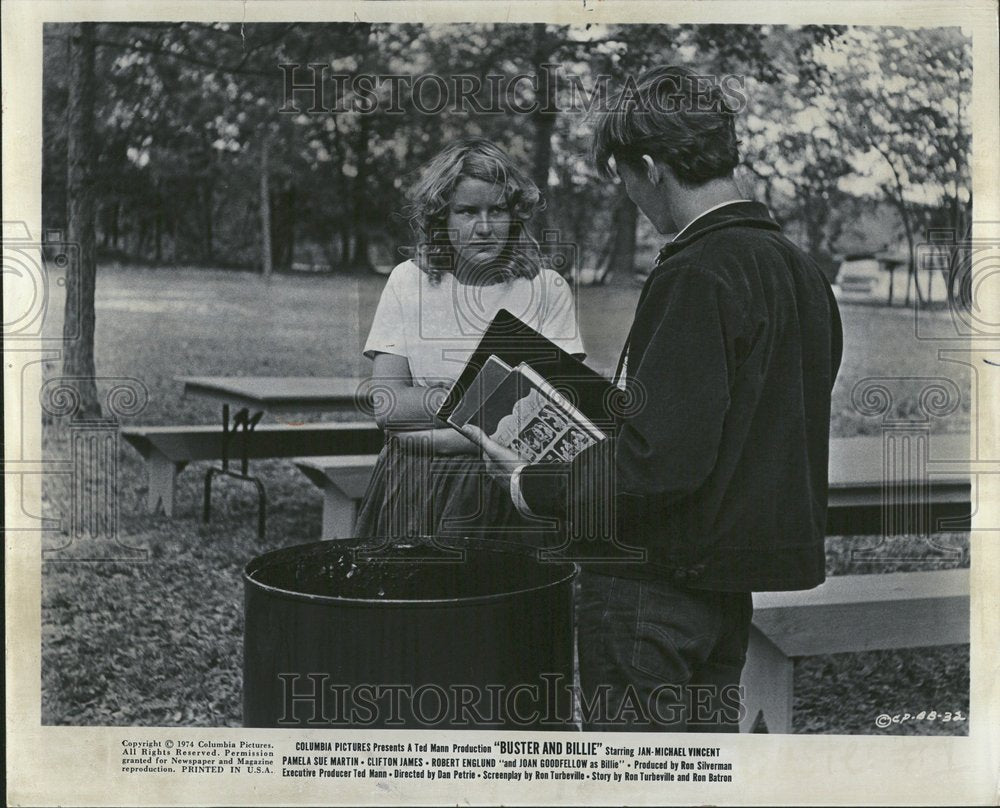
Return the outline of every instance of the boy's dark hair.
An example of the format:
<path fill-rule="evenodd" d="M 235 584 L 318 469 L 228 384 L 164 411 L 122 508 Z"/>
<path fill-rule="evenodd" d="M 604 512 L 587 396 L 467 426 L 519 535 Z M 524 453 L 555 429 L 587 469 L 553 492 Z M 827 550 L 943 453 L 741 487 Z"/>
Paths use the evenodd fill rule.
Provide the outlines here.
<path fill-rule="evenodd" d="M 722 88 L 711 77 L 697 74 L 685 67 L 661 66 L 647 71 L 636 80 L 630 79 L 598 120 L 593 139 L 593 157 L 598 170 L 607 177 L 611 175 L 610 158 L 636 166 L 644 153 L 668 165 L 682 183 L 694 187 L 713 179 L 730 176 L 739 162 L 738 142 L 735 132 L 735 111 L 729 106 Z"/>

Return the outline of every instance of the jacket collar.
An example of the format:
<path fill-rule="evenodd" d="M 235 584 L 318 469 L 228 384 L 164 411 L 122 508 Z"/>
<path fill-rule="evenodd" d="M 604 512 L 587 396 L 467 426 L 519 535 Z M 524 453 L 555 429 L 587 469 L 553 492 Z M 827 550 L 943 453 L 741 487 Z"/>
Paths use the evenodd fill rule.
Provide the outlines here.
<path fill-rule="evenodd" d="M 657 266 L 661 263 L 707 233 L 727 227 L 737 226 L 752 227 L 776 231 L 780 231 L 780 226 L 773 219 L 764 205 L 758 202 L 748 201 L 737 201 L 711 210 L 698 217 L 685 227 L 678 238 L 664 245 L 657 257 Z"/>

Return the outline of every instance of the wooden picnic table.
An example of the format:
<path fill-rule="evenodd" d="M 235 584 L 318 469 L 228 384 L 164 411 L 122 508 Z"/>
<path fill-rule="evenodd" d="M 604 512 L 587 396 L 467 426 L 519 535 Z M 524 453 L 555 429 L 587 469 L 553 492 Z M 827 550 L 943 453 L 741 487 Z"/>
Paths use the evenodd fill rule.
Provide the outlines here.
<path fill-rule="evenodd" d="M 342 377 L 195 377 L 183 376 L 176 379 L 184 385 L 184 395 L 194 395 L 220 401 L 222 405 L 221 419 L 222 453 L 221 465 L 207 469 L 204 486 L 203 521 L 210 522 L 212 479 L 219 474 L 254 484 L 258 494 L 258 536 L 263 539 L 266 531 L 266 492 L 260 479 L 249 472 L 252 435 L 265 412 L 275 415 L 314 412 L 348 414 L 357 413 L 372 417 L 365 389 L 365 379 Z M 235 447 L 240 463 L 240 472 L 229 468 L 230 453 Z M 231 415 L 231 408 L 237 408 L 236 414 Z"/>
<path fill-rule="evenodd" d="M 829 482 L 831 490 L 878 485 L 895 471 L 900 478 L 910 477 L 922 467 L 943 484 L 968 483 L 971 437 L 968 432 L 938 434 L 902 432 L 897 433 L 890 430 L 883 433 L 830 439 Z"/>
<path fill-rule="evenodd" d="M 231 407 L 245 407 L 251 411 L 278 414 L 323 412 L 328 413 L 360 413 L 371 416 L 364 390 L 366 379 L 346 377 L 267 377 L 257 376 L 235 377 L 200 377 L 183 376 L 176 379 L 184 385 L 184 395 L 194 395 L 213 399 Z"/>
<path fill-rule="evenodd" d="M 829 465 L 829 505 L 827 531 L 828 535 L 893 535 L 969 529 L 972 479 L 970 460 L 972 450 L 970 433 L 940 434 L 888 430 L 881 434 L 831 439 Z"/>
<path fill-rule="evenodd" d="M 934 434 L 905 430 L 889 430 L 880 434 L 830 440 L 828 535 L 887 535 L 969 529 L 971 490 L 970 434 Z M 211 476 L 221 473 L 256 484 L 261 496 L 261 526 L 264 520 L 264 495 L 260 481 L 248 474 L 247 433 L 251 433 L 265 411 L 273 415 L 313 412 L 362 413 L 371 418 L 363 379 L 339 377 L 179 377 L 185 393 L 222 401 L 222 466 L 206 472 L 204 514 L 209 519 Z M 231 447 L 236 449 L 241 463 L 241 474 L 228 469 Z M 234 418 L 230 418 L 230 406 L 241 408 Z"/>

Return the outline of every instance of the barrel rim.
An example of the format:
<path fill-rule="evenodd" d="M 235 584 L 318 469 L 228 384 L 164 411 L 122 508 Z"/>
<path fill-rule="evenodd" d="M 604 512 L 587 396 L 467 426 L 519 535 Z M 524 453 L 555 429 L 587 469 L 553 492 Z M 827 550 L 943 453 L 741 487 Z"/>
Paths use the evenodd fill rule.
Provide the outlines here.
<path fill-rule="evenodd" d="M 306 542 L 274 549 L 253 558 L 244 565 L 242 577 L 246 591 L 257 590 L 270 596 L 293 601 L 363 607 L 431 607 L 472 605 L 518 597 L 535 592 L 552 589 L 573 581 L 580 572 L 580 566 L 572 561 L 556 562 L 570 566 L 568 572 L 554 580 L 538 585 L 502 592 L 466 597 L 408 599 L 390 598 L 359 598 L 323 595 L 294 591 L 264 583 L 253 578 L 252 566 L 273 555 L 305 547 L 335 546 L 339 543 L 350 543 L 354 546 L 363 545 L 365 539 L 336 539 Z M 529 549 L 511 542 L 447 537 L 439 537 L 445 542 L 467 542 L 472 548 L 491 549 L 528 557 Z M 420 544 L 422 539 L 406 537 L 403 541 Z"/>

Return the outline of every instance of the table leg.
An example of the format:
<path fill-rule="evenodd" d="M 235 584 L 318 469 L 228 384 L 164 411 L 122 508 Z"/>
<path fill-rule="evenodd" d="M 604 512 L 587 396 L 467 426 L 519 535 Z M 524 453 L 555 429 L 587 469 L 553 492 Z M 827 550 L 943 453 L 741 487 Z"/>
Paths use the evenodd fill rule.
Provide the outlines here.
<path fill-rule="evenodd" d="M 263 412 L 257 412 L 251 417 L 247 408 L 243 408 L 235 415 L 230 424 L 230 410 L 228 404 L 223 404 L 222 417 L 221 467 L 211 467 L 207 470 L 204 484 L 203 521 L 208 524 L 211 514 L 211 489 L 214 476 L 220 474 L 254 484 L 258 494 L 258 538 L 262 540 L 266 533 L 266 491 L 261 480 L 249 474 L 249 464 L 250 438 L 256 426 L 262 418 Z M 230 446 L 233 436 L 236 432 L 240 432 L 240 472 L 229 470 Z"/>
<path fill-rule="evenodd" d="M 228 449 L 230 434 L 230 409 L 228 404 L 223 404 L 222 411 L 223 430 L 221 452 L 222 450 L 222 469 L 228 472 Z"/>
<path fill-rule="evenodd" d="M 169 517 L 173 515 L 178 465 L 153 447 L 147 462 L 148 474 L 148 487 L 147 502 L 148 510 L 153 514 L 161 505 L 165 515 Z"/>
<path fill-rule="evenodd" d="M 358 500 L 349 496 L 334 483 L 328 480 L 324 486 L 323 491 L 324 496 L 322 518 L 322 539 L 345 539 L 353 536 L 357 510 Z"/>
<path fill-rule="evenodd" d="M 751 626 L 746 663 L 742 673 L 741 684 L 744 689 L 744 717 L 740 728 L 743 733 L 764 732 L 775 734 L 788 734 L 792 733 L 793 676 L 794 670 L 793 661 L 780 650 L 755 626 Z"/>

